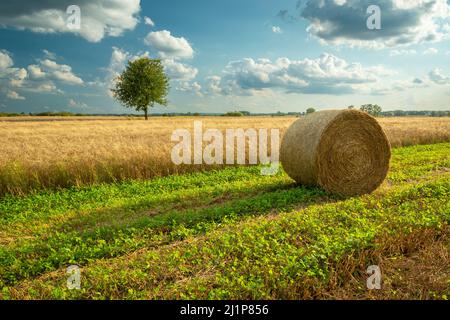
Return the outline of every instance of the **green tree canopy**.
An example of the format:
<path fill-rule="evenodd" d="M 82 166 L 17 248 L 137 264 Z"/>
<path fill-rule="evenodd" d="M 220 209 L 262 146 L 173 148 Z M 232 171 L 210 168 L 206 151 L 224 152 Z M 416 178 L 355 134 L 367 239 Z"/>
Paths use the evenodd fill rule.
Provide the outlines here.
<path fill-rule="evenodd" d="M 373 116 L 379 116 L 382 111 L 382 109 L 379 105 L 373 104 L 365 104 L 360 107 L 360 110 L 365 112 Z"/>
<path fill-rule="evenodd" d="M 306 114 L 314 113 L 316 110 L 313 108 L 309 108 L 306 110 Z"/>
<path fill-rule="evenodd" d="M 129 61 L 127 67 L 123 72 L 116 80 L 115 87 L 112 91 L 115 98 L 126 107 L 133 108 L 137 111 L 144 111 L 146 121 L 148 118 L 148 108 L 157 104 L 167 106 L 167 97 L 169 89 L 169 79 L 165 73 L 161 60 L 143 57 L 133 61 Z"/>

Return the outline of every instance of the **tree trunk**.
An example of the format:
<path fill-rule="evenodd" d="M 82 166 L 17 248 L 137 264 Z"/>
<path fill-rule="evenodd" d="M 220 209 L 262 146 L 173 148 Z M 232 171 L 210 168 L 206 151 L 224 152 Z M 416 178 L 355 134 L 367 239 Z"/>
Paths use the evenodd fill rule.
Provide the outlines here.
<path fill-rule="evenodd" d="M 148 108 L 146 108 L 144 109 L 145 113 L 145 120 L 148 120 Z"/>

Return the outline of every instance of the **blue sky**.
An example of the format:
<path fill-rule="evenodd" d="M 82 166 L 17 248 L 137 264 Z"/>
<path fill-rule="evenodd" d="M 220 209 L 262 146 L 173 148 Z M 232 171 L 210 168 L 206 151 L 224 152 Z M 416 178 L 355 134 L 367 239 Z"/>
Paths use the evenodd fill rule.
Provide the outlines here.
<path fill-rule="evenodd" d="M 35 1 L 19 0 L 0 4 L 0 112 L 70 111 L 88 113 L 121 113 L 130 112 L 115 101 L 108 90 L 129 59 L 145 56 L 161 58 L 172 81 L 168 107 L 156 107 L 152 112 L 221 112 L 239 109 L 255 112 L 302 111 L 311 106 L 317 109 L 336 108 L 377 102 L 386 110 L 398 109 L 421 110 L 450 110 L 450 1 L 444 0 L 302 0 L 235 0 L 219 1 L 201 0 L 185 1 L 181 0 L 155 1 L 124 0 Z M 367 26 L 367 7 L 376 4 L 380 10 L 381 29 L 370 30 Z M 81 11 L 80 29 L 69 29 L 66 7 L 77 4 Z"/>

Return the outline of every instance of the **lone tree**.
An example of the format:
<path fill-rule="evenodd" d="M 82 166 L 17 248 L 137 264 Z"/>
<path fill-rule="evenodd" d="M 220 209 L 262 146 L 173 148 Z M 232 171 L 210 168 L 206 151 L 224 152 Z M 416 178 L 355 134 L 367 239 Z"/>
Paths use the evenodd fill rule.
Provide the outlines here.
<path fill-rule="evenodd" d="M 160 60 L 144 57 L 129 62 L 126 68 L 120 76 L 116 80 L 114 90 L 112 88 L 113 96 L 128 108 L 133 108 L 137 111 L 144 111 L 146 121 L 148 118 L 148 108 L 153 107 L 155 103 L 161 105 L 167 106 L 167 101 L 166 97 L 169 90 L 169 79 L 165 73 L 164 68 Z"/>
<path fill-rule="evenodd" d="M 312 108 L 308 108 L 306 111 L 306 114 L 314 113 L 316 110 L 315 109 L 311 107 Z"/>
<path fill-rule="evenodd" d="M 373 116 L 379 116 L 382 111 L 382 109 L 379 105 L 373 104 L 365 104 L 360 107 L 360 110 L 369 114 Z"/>

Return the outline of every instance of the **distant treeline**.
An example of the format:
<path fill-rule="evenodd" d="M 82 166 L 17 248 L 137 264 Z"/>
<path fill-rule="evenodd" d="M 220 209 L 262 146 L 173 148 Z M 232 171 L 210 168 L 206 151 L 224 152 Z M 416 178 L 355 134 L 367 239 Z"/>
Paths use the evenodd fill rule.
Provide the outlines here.
<path fill-rule="evenodd" d="M 246 111 L 238 111 L 228 112 L 223 114 L 213 113 L 173 113 L 153 114 L 153 116 L 164 116 L 168 117 L 175 116 L 232 116 L 236 117 L 247 116 L 294 116 L 302 116 L 316 111 L 315 110 L 307 112 L 287 112 L 265 113 L 253 113 Z M 396 110 L 394 111 L 384 111 L 380 112 L 379 116 L 390 117 L 415 116 L 422 116 L 439 117 L 450 116 L 450 111 L 410 111 Z"/>
<path fill-rule="evenodd" d="M 194 113 L 190 112 L 184 113 L 155 113 L 148 115 L 151 116 L 175 117 L 178 116 L 233 116 L 235 117 L 248 116 L 301 116 L 307 114 L 307 112 L 287 112 L 265 113 L 253 113 L 246 111 L 232 111 L 234 112 L 220 113 L 200 113 L 196 112 Z M 134 114 L 89 114 L 75 113 L 64 111 L 59 112 L 22 113 L 10 113 L 0 112 L 0 117 L 9 117 L 32 116 L 57 116 L 61 117 L 82 116 L 113 116 L 136 117 L 142 117 L 142 115 Z M 393 111 L 384 111 L 380 112 L 379 116 L 390 117 L 417 116 L 443 117 L 450 116 L 450 110 L 444 111 L 413 111 L 395 110 Z"/>
<path fill-rule="evenodd" d="M 384 111 L 380 113 L 381 116 L 390 117 L 413 116 L 424 116 L 439 117 L 450 116 L 450 110 L 446 111 L 411 111 L 395 110 L 393 111 Z"/>
<path fill-rule="evenodd" d="M 63 111 L 61 112 L 50 112 L 30 113 L 4 113 L 0 113 L 0 117 L 8 117 L 27 116 L 58 116 L 62 117 L 77 116 L 92 116 L 88 114 L 75 113 Z"/>

